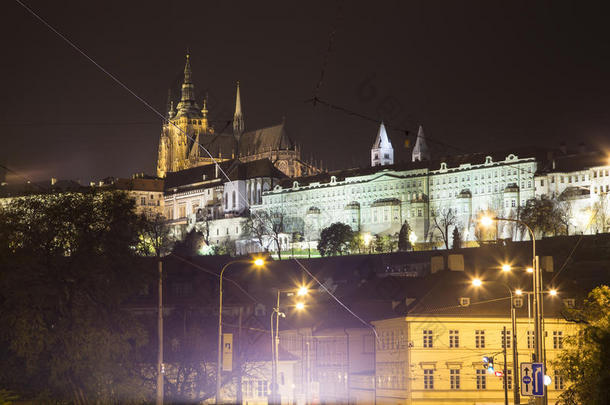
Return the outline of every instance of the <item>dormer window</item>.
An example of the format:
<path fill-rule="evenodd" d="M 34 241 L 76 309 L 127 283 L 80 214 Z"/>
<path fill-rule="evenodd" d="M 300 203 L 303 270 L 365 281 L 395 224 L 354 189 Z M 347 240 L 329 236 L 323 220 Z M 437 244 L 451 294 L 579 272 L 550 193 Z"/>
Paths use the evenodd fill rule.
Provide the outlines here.
<path fill-rule="evenodd" d="M 568 298 L 563 300 L 564 305 L 568 308 L 570 308 L 570 309 L 575 307 L 575 299 L 573 298 Z"/>
<path fill-rule="evenodd" d="M 459 305 L 463 307 L 468 307 L 470 304 L 470 298 L 468 297 L 460 297 L 459 300 Z"/>

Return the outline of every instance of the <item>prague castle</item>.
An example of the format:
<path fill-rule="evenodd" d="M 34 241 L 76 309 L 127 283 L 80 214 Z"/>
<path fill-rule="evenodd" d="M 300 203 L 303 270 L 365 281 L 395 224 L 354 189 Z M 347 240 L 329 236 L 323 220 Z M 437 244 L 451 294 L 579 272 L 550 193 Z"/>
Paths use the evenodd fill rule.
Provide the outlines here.
<path fill-rule="evenodd" d="M 208 120 L 207 100 L 204 98 L 201 109 L 196 101 L 189 54 L 187 55 L 181 92 L 181 98 L 175 108 L 171 100 L 166 122 L 163 127 L 159 142 L 157 169 L 157 176 L 164 177 L 169 173 L 213 163 L 236 159 L 242 162 L 248 162 L 267 158 L 281 171 L 288 176 L 294 177 L 319 172 L 312 163 L 305 163 L 301 158 L 299 149 L 286 132 L 284 120 L 279 124 L 265 128 L 249 131 L 245 131 L 245 123 L 242 111 L 240 92 L 238 81 L 232 133 L 217 133 Z"/>

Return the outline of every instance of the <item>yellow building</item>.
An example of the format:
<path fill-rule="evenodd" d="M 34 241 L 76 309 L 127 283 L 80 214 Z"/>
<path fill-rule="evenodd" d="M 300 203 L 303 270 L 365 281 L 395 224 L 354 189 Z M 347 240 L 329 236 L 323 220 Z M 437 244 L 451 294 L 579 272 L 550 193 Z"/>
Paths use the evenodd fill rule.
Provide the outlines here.
<path fill-rule="evenodd" d="M 407 315 L 373 322 L 379 335 L 376 350 L 376 404 L 504 404 L 505 395 L 503 378 L 486 371 L 483 362 L 483 356 L 493 357 L 496 372 L 504 370 L 503 339 L 506 326 L 506 360 L 509 403 L 514 403 L 513 383 L 513 344 L 510 311 L 511 299 L 507 287 L 514 289 L 531 287 L 531 279 L 526 277 L 502 280 L 496 270 L 486 271 L 482 287 L 475 288 L 471 284 L 472 275 L 462 272 L 444 271 L 428 276 L 427 287 L 420 283 L 419 299 L 406 299 Z M 575 297 L 564 291 L 555 297 L 547 293 L 544 300 L 547 368 L 546 373 L 552 380 L 547 388 L 549 404 L 555 403 L 564 386 L 564 381 L 551 364 L 563 346 L 563 338 L 574 331 L 575 326 L 562 319 L 561 312 L 565 307 L 574 305 Z M 534 325 L 528 301 L 529 295 L 525 293 L 514 298 L 517 322 L 517 343 L 518 363 L 532 361 L 534 338 Z M 521 403 L 528 403 L 528 397 L 521 396 Z"/>

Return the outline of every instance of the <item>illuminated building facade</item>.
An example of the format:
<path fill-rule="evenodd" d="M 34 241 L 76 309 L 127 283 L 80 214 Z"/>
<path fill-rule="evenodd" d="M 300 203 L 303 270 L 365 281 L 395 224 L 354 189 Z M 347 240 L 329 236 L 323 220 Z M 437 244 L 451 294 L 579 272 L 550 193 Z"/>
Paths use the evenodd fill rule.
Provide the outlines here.
<path fill-rule="evenodd" d="M 175 109 L 172 100 L 167 113 L 167 120 L 163 126 L 158 148 L 157 175 L 164 178 L 168 173 L 238 158 L 243 162 L 268 159 L 281 171 L 288 176 L 295 177 L 319 172 L 314 164 L 305 162 L 301 159 L 301 151 L 287 134 L 284 121 L 276 125 L 246 132 L 244 117 L 242 111 L 239 83 L 237 83 L 236 100 L 232 133 L 217 133 L 214 127 L 209 124 L 207 100 L 204 99 L 201 108 L 196 101 L 189 54 L 187 55 L 181 92 L 181 98 Z"/>

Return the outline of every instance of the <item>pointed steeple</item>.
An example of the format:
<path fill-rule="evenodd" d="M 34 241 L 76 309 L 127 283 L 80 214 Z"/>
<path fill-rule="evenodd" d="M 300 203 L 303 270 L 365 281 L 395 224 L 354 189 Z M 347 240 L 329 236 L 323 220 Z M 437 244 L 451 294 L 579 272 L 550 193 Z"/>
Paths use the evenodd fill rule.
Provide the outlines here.
<path fill-rule="evenodd" d="M 208 97 L 206 93 L 206 96 L 203 101 L 203 106 L 201 111 L 202 115 L 202 126 L 203 124 L 204 128 L 207 128 L 208 123 L 207 119 L 208 119 L 207 115 L 208 115 L 207 101 Z"/>
<path fill-rule="evenodd" d="M 195 101 L 195 95 L 194 86 L 192 82 L 192 74 L 190 60 L 190 54 L 186 53 L 186 61 L 184 71 L 184 79 L 181 90 L 181 99 L 177 107 L 178 111 L 177 116 L 185 115 L 190 118 L 195 117 L 201 117 L 201 113 Z"/>
<path fill-rule="evenodd" d="M 385 126 L 383 122 L 381 122 L 378 132 L 377 136 L 371 150 L 371 166 L 389 165 L 393 164 L 393 148 L 391 143 L 388 137 L 387 132 Z"/>
<path fill-rule="evenodd" d="M 430 160 L 430 155 L 429 150 L 425 141 L 425 137 L 422 124 L 419 127 L 415 145 L 412 152 L 412 162 L 419 161 L 426 161 Z"/>
<path fill-rule="evenodd" d="M 233 122 L 233 133 L 235 138 L 239 140 L 240 136 L 243 134 L 245 125 L 244 124 L 244 120 L 241 107 L 240 88 L 239 81 L 237 81 L 236 101 L 234 117 Z"/>
<path fill-rule="evenodd" d="M 168 112 L 168 118 L 171 119 L 176 115 L 176 111 L 174 109 L 174 105 L 173 101 L 170 101 L 170 104 Z"/>

